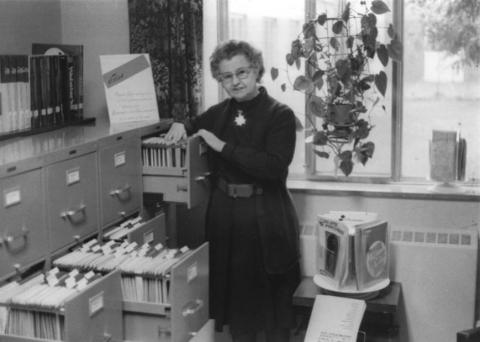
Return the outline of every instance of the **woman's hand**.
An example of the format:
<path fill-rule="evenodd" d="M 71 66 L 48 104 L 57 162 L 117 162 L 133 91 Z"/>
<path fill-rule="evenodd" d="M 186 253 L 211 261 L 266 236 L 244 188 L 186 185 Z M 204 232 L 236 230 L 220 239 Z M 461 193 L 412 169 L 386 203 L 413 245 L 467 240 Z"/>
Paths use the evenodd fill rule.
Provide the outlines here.
<path fill-rule="evenodd" d="M 225 144 L 225 142 L 219 139 L 216 135 L 211 132 L 204 129 L 200 129 L 195 135 L 195 136 L 199 136 L 203 138 L 206 143 L 215 151 L 217 152 L 221 152 Z"/>
<path fill-rule="evenodd" d="M 180 140 L 186 138 L 187 136 L 184 124 L 178 122 L 174 122 L 167 133 L 164 138 L 167 143 L 175 144 L 176 143 Z"/>

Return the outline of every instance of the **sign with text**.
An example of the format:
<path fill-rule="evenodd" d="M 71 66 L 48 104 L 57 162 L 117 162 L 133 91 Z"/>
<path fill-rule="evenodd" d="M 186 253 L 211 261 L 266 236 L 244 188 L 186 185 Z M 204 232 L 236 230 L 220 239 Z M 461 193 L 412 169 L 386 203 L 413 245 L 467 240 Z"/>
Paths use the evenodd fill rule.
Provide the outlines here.
<path fill-rule="evenodd" d="M 139 121 L 159 121 L 158 109 L 153 79 L 150 61 L 148 54 L 127 54 L 123 55 L 100 55 L 100 62 L 108 110 L 109 119 L 111 124 Z"/>

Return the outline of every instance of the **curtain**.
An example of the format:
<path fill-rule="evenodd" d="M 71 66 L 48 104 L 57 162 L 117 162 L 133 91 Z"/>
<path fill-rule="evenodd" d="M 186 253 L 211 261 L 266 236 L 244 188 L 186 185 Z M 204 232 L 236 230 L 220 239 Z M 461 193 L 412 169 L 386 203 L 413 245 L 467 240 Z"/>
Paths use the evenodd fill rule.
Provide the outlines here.
<path fill-rule="evenodd" d="M 160 116 L 162 118 L 172 117 L 177 120 L 182 120 L 187 116 L 197 115 L 201 107 L 202 92 L 201 88 L 202 72 L 202 0 L 129 0 L 130 53 L 148 53 L 150 57 Z"/>

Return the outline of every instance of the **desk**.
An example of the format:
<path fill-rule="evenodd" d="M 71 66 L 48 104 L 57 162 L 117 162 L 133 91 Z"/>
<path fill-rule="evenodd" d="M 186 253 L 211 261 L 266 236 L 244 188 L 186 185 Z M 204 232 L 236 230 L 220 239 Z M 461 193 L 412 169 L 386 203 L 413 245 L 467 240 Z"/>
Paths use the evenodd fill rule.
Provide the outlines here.
<path fill-rule="evenodd" d="M 386 288 L 380 291 L 377 297 L 366 300 L 367 308 L 361 324 L 360 330 L 365 331 L 367 335 L 366 341 L 395 341 L 395 338 L 398 333 L 398 326 L 395 318 L 399 305 L 401 293 L 401 284 L 397 282 L 391 282 Z M 298 314 L 305 319 L 307 324 L 314 302 L 316 294 L 327 294 L 314 283 L 312 277 L 304 277 L 293 295 L 293 304 Z"/>

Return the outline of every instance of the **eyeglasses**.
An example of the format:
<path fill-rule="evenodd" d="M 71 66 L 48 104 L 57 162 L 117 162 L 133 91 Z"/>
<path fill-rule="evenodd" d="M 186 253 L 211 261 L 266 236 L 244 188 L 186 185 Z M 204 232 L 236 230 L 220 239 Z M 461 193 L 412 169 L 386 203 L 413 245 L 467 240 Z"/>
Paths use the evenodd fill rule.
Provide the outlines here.
<path fill-rule="evenodd" d="M 219 75 L 218 80 L 220 82 L 224 84 L 229 84 L 233 82 L 233 78 L 235 74 L 237 79 L 242 80 L 246 79 L 249 75 L 252 69 L 251 65 L 248 67 L 243 67 L 238 69 L 233 73 L 224 73 Z"/>

